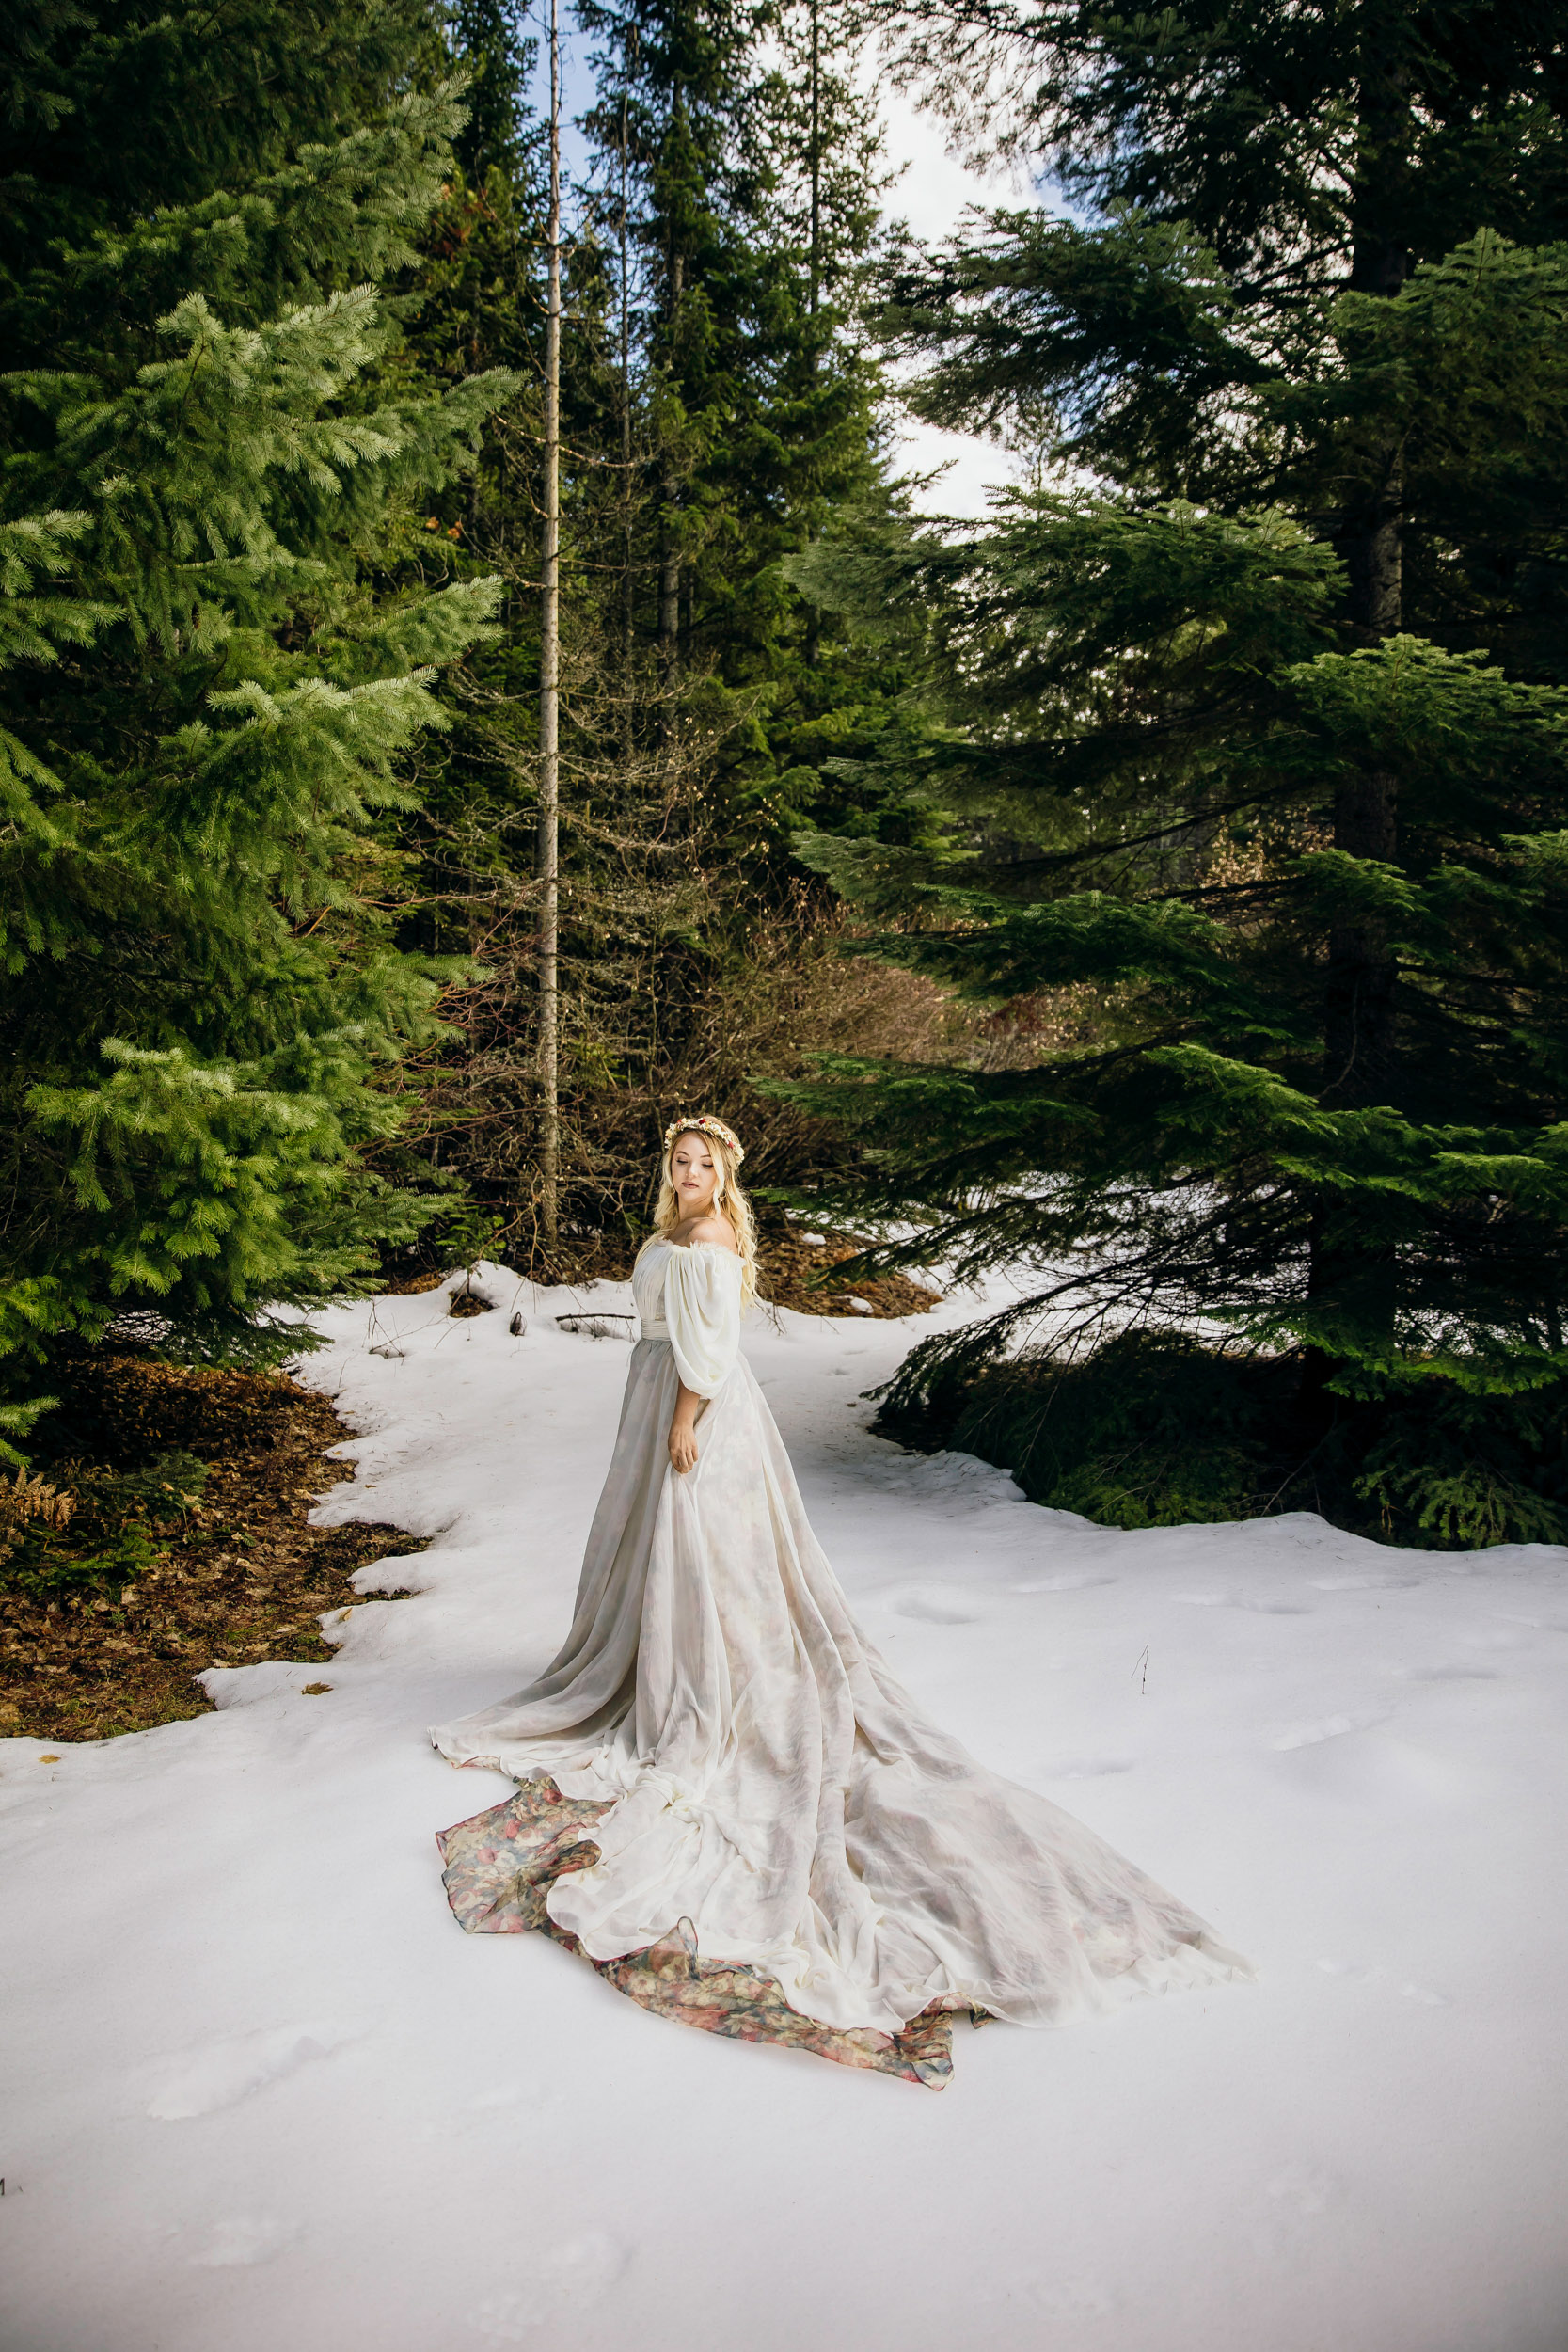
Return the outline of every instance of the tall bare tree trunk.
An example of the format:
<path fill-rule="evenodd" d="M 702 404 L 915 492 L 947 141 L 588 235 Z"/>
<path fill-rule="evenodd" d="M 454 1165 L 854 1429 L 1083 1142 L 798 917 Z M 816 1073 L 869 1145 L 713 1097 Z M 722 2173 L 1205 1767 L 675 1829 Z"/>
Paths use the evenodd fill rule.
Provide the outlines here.
<path fill-rule="evenodd" d="M 814 377 L 818 371 L 819 358 L 814 336 L 819 302 L 821 267 L 820 214 L 821 147 L 820 129 L 820 0 L 811 0 L 809 21 L 809 199 L 810 202 L 808 304 L 814 337 L 810 351 L 810 367 Z M 807 667 L 816 667 L 819 657 L 820 627 L 819 609 L 815 602 L 808 602 L 804 649 Z M 808 521 L 808 539 L 815 541 L 818 535 L 815 516 Z"/>
<path fill-rule="evenodd" d="M 627 182 L 628 101 L 624 90 L 621 107 L 620 139 L 619 274 L 619 392 L 621 415 L 623 539 L 621 592 L 623 693 L 625 697 L 624 741 L 628 756 L 630 746 L 631 673 L 634 644 L 633 487 L 632 475 L 633 440 L 630 381 L 629 277 Z"/>
<path fill-rule="evenodd" d="M 660 515 L 660 562 L 657 631 L 661 677 L 667 682 L 674 678 L 679 665 L 681 560 L 676 518 L 680 493 L 679 471 L 672 452 L 667 453 Z M 672 321 L 678 311 L 684 292 L 685 256 L 676 250 L 671 254 L 669 267 L 669 306 Z"/>
<path fill-rule="evenodd" d="M 678 675 L 680 658 L 680 603 L 682 564 L 678 516 L 680 499 L 680 470 L 676 453 L 668 441 L 668 421 L 664 427 L 666 438 L 659 530 L 659 564 L 657 637 L 661 682 L 669 688 Z M 673 215 L 667 225 L 665 301 L 673 353 L 678 342 L 678 324 L 684 296 L 686 256 L 677 242 L 678 231 Z M 683 83 L 677 78 L 673 93 L 670 127 L 672 135 L 686 122 L 686 104 Z M 670 697 L 666 693 L 662 725 L 667 733 L 671 719 Z"/>
<path fill-rule="evenodd" d="M 540 1160 L 543 1230 L 546 1248 L 553 1248 L 559 1237 L 560 1138 L 559 1083 L 559 824 L 561 256 L 559 0 L 550 0 L 548 289 L 546 341 L 541 643 L 539 878 L 541 882 L 538 1068 L 541 1105 Z"/>
<path fill-rule="evenodd" d="M 680 602 L 681 570 L 678 546 L 671 519 L 678 494 L 678 480 L 673 475 L 666 477 L 661 527 L 658 622 L 658 641 L 661 676 L 667 681 L 674 678 L 678 669 L 680 645 Z"/>

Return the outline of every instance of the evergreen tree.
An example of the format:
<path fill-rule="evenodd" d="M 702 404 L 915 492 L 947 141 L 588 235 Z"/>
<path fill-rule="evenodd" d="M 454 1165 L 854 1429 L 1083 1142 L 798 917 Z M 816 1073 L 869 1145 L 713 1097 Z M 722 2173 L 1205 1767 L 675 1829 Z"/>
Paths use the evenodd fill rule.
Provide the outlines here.
<path fill-rule="evenodd" d="M 538 40 L 521 36 L 511 0 L 451 0 L 444 25 L 449 55 L 466 72 L 465 119 L 453 139 L 453 154 L 463 180 L 470 188 L 485 188 L 492 171 L 499 173 L 503 188 L 528 169 L 530 142 L 536 128 L 525 92 L 537 56 Z"/>
<path fill-rule="evenodd" d="M 1021 1257 L 1051 1269 L 1032 1298 L 911 1370 L 895 1409 L 991 1414 L 993 1442 L 1054 1463 L 1068 1335 L 1119 1334 L 1088 1379 L 1106 1408 L 1104 1458 L 1128 1456 L 1129 1350 L 1155 1348 L 1145 1398 L 1192 1381 L 1193 1334 L 1229 1327 L 1271 1397 L 1269 1437 L 1226 1471 L 1230 1509 L 1319 1497 L 1397 1529 L 1472 1541 L 1568 1527 L 1561 1315 L 1566 1162 L 1562 633 L 1565 395 L 1560 69 L 1547 24 L 1504 8 L 1390 4 L 1337 17 L 1266 6 L 1245 18 L 1106 19 L 1085 8 L 964 12 L 974 73 L 1013 55 L 1014 140 L 1037 140 L 1091 220 L 1003 214 L 894 284 L 887 331 L 930 362 L 922 401 L 941 421 L 1006 424 L 1095 478 L 1083 494 L 1022 493 L 986 534 L 863 534 L 793 567 L 831 604 L 910 608 L 949 723 L 894 749 L 895 775 L 954 815 L 965 875 L 825 841 L 808 852 L 867 900 L 911 910 L 890 951 L 1013 1013 L 1012 1068 L 830 1072 L 803 1099 L 840 1111 L 879 1159 L 857 1204 L 929 1218 L 927 1240 L 971 1269 Z M 1011 1373 L 976 1369 L 1032 1326 L 1059 1352 Z M 1192 1486 L 1155 1482 L 1138 1508 L 1182 1517 Z"/>
<path fill-rule="evenodd" d="M 5 382 L 3 755 L 7 1219 L 0 1343 L 14 1394 L 69 1335 L 96 1336 L 119 1314 L 151 1314 L 167 1345 L 251 1353 L 298 1344 L 258 1312 L 353 1286 L 384 1239 L 412 1232 L 427 1211 L 377 1168 L 399 1111 L 380 1074 L 432 1027 L 441 971 L 393 946 L 387 910 L 399 882 L 373 818 L 412 799 L 411 746 L 439 717 L 429 678 L 488 628 L 496 589 L 482 579 L 425 587 L 417 560 L 429 488 L 452 480 L 509 380 L 467 378 L 438 396 L 396 369 L 400 306 L 376 292 L 412 258 L 409 240 L 435 204 L 462 113 L 451 90 L 428 87 L 429 37 L 419 10 L 254 0 L 216 38 L 203 11 L 106 0 L 69 13 L 39 7 L 0 159 L 0 331 L 14 366 Z M 37 1407 L 12 1402 L 13 1435 Z"/>
<path fill-rule="evenodd" d="M 859 815 L 826 762 L 860 742 L 901 681 L 900 660 L 816 618 L 777 567 L 849 492 L 883 498 L 875 371 L 854 332 L 853 308 L 875 227 L 876 127 L 852 87 L 845 10 L 800 8 L 764 56 L 753 15 L 654 7 L 594 16 L 597 81 L 589 170 L 569 209 L 562 350 L 562 1059 L 563 1239 L 551 1256 L 537 1234 L 536 891 L 531 847 L 536 806 L 540 404 L 528 389 L 490 426 L 476 473 L 430 501 L 429 563 L 501 576 L 503 633 L 455 668 L 442 691 L 453 723 L 404 841 L 418 859 L 417 904 L 403 918 L 407 944 L 474 949 L 485 975 L 447 1007 L 461 1031 L 420 1057 L 415 1082 L 431 1133 L 409 1129 L 404 1167 L 416 1180 L 420 1147 L 462 1175 L 523 1261 L 610 1267 L 643 1217 L 647 1157 L 670 1111 L 696 1096 L 749 1108 L 756 1153 L 800 1130 L 799 1116 L 773 1108 L 759 1129 L 746 1072 L 796 1068 L 796 1023 L 839 1037 L 847 1002 L 890 993 L 886 976 L 843 974 L 824 953 L 829 897 L 788 865 L 787 835 L 808 804 L 839 824 Z M 537 384 L 542 358 L 544 230 L 538 134 L 515 58 L 506 103 L 516 137 L 452 180 L 424 245 L 409 362 L 442 384 L 499 364 Z M 468 72 L 498 49 L 476 17 L 455 24 L 449 62 Z"/>
<path fill-rule="evenodd" d="M 777 566 L 847 501 L 885 501 L 879 376 L 855 327 L 859 298 L 878 241 L 881 139 L 873 106 L 855 87 L 856 22 L 841 0 L 792 0 L 780 9 L 692 8 L 689 0 L 637 0 L 634 7 L 583 11 L 601 37 L 596 134 L 613 171 L 622 127 L 627 142 L 643 373 L 641 460 L 656 541 L 641 554 L 650 592 L 635 625 L 657 644 L 665 675 L 721 684 L 749 723 L 734 729 L 721 763 L 732 822 L 752 850 L 776 849 L 825 782 L 816 739 L 834 713 L 892 689 L 865 647 L 805 606 Z"/>

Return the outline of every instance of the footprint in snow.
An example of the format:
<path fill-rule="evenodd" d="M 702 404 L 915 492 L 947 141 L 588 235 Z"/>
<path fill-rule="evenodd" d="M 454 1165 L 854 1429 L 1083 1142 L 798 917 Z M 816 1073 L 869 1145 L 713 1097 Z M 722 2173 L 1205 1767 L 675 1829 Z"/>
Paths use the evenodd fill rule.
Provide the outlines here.
<path fill-rule="evenodd" d="M 1109 2314 L 1115 2307 L 1115 2299 L 1107 2286 L 1096 2278 L 1082 2278 L 1066 2280 L 1031 2281 L 1024 2291 L 1028 2302 L 1044 2316 L 1064 2319 L 1093 2318 Z"/>
<path fill-rule="evenodd" d="M 154 2120 L 188 2120 L 221 2110 L 293 2074 L 310 2061 L 327 2057 L 366 2031 L 361 2026 L 310 2024 L 289 2026 L 218 2042 L 184 2054 L 157 2085 L 146 2111 Z"/>
<path fill-rule="evenodd" d="M 522 2086 L 515 2084 L 502 2084 L 487 2087 L 464 2103 L 468 2111 L 482 2111 L 504 2108 L 519 2104 L 524 2095 Z"/>
<path fill-rule="evenodd" d="M 1481 1666 L 1461 1663 L 1450 1663 L 1407 1670 L 1406 1679 L 1430 1683 L 1494 1680 L 1501 1678 L 1496 1670 Z"/>
<path fill-rule="evenodd" d="M 1333 1978 L 1358 1983 L 1373 1983 L 1386 1979 L 1390 1972 L 1381 1965 L 1356 1963 L 1331 1958 L 1323 1958 L 1316 1963 L 1320 1971 Z M 1433 2007 L 1449 2006 L 1447 1996 L 1428 1987 L 1410 1980 L 1398 1987 L 1399 1996 L 1421 2006 Z"/>
<path fill-rule="evenodd" d="M 1383 1718 L 1366 1714 L 1356 1716 L 1341 1713 L 1291 1726 L 1273 1741 L 1275 1751 L 1284 1753 L 1316 1745 L 1369 1728 Z"/>
<path fill-rule="evenodd" d="M 982 1614 L 967 1593 L 933 1586 L 911 1589 L 890 1598 L 890 1605 L 896 1613 L 908 1618 L 941 1625 L 960 1625 L 979 1622 Z"/>
<path fill-rule="evenodd" d="M 1473 1806 L 1484 1793 L 1485 1782 L 1462 1762 L 1379 1727 L 1387 1718 L 1344 1716 L 1289 1731 L 1274 1741 L 1280 1771 L 1302 1794 L 1354 1807 L 1365 1819 L 1375 1813 L 1396 1815 Z"/>
<path fill-rule="evenodd" d="M 590 2231 L 539 2249 L 521 2244 L 514 2249 L 528 2271 L 528 2288 L 490 2297 L 470 2314 L 470 2324 L 482 2337 L 496 2343 L 523 2343 L 541 2331 L 553 2331 L 564 2316 L 590 2309 L 615 2284 L 631 2261 L 631 2249 L 604 2232 Z"/>
<path fill-rule="evenodd" d="M 206 2244 L 189 2257 L 189 2266 L 214 2268 L 251 2266 L 269 2261 L 302 2235 L 302 2225 L 297 2222 L 288 2223 L 265 2215 L 230 2217 L 213 2223 Z"/>
<path fill-rule="evenodd" d="M 1202 1608 L 1231 1607 L 1253 1613 L 1275 1616 L 1291 1616 L 1311 1613 L 1309 1604 L 1267 1597 L 1240 1596 L 1225 1592 L 1193 1592 L 1172 1595 L 1172 1599 L 1181 1605 Z"/>
<path fill-rule="evenodd" d="M 1047 1779 L 1075 1780 L 1121 1774 L 1135 1770 L 1139 1759 L 1133 1756 L 1110 1756 L 1071 1758 L 1045 1765 L 1041 1769 L 1041 1776 Z"/>
<path fill-rule="evenodd" d="M 1094 2318 L 1109 2314 L 1116 2307 L 1116 2297 L 1102 2280 L 1090 2277 L 1046 2280 L 1036 2276 L 1020 2278 L 1003 2272 L 975 2293 L 974 2300 L 981 2309 L 1005 2305 L 1012 2312 L 1025 2311 L 1055 2319 Z"/>
<path fill-rule="evenodd" d="M 1314 1588 L 1328 1593 L 1413 1589 L 1424 1580 L 1416 1576 L 1402 1576 L 1367 1573 L 1343 1573 L 1309 1579 Z"/>
<path fill-rule="evenodd" d="M 1267 2184 L 1258 2204 L 1253 2235 L 1255 2248 L 1259 2255 L 1275 2255 L 1296 2249 L 1315 2237 L 1340 2199 L 1339 2185 L 1333 2176 L 1305 2166 L 1289 2166 Z"/>
<path fill-rule="evenodd" d="M 1032 1580 L 1014 1584 L 1009 1589 L 1017 1595 L 1032 1595 L 1086 1590 L 1108 1585 L 1117 1581 L 1117 1578 L 1085 1570 Z"/>

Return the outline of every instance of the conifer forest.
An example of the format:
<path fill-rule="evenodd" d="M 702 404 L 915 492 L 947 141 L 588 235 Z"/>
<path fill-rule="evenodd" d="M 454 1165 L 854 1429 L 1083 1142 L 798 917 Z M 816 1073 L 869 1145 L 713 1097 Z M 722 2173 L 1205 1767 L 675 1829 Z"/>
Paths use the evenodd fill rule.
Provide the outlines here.
<path fill-rule="evenodd" d="M 5 1096 L 0 1441 L 19 1488 L 59 1456 L 61 1419 L 106 1348 L 261 1371 L 299 1351 L 298 1311 L 481 1258 L 552 1282 L 624 1276 L 648 1219 L 660 1134 L 678 1110 L 711 1109 L 740 1130 L 766 1233 L 847 1236 L 855 1278 L 977 1286 L 974 1316 L 919 1345 L 880 1398 L 886 1434 L 1006 1465 L 1033 1498 L 1124 1528 L 1309 1510 L 1386 1541 L 1444 1548 L 1568 1539 L 1568 69 L 1556 12 L 1504 0 L 1274 0 L 1124 16 L 1078 0 L 12 0 L 1 37 L 0 859 Z M 935 242 L 906 230 L 884 120 L 895 91 L 961 153 L 1012 172 Z M 984 514 L 948 515 L 899 437 L 907 418 L 989 441 L 998 487 Z"/>

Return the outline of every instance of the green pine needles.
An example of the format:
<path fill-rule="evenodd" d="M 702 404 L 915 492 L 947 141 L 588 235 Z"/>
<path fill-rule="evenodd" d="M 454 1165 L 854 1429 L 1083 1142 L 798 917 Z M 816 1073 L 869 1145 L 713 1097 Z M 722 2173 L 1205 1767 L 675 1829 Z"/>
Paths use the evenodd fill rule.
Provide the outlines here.
<path fill-rule="evenodd" d="M 397 277 L 436 199 L 461 108 L 450 88 L 420 96 L 406 81 L 423 34 L 415 13 L 297 8 L 285 0 L 216 35 L 201 12 L 119 6 L 37 15 L 37 37 L 0 165 L 7 259 L 0 279 L 5 454 L 0 483 L 0 916 L 6 1223 L 0 1279 L 0 1414 L 13 1438 L 26 1429 L 52 1355 L 131 1314 L 183 1351 L 256 1356 L 298 1346 L 297 1326 L 266 1314 L 354 1288 L 382 1243 L 414 1232 L 430 1207 L 377 1172 L 377 1154 L 400 1119 L 383 1073 L 434 1025 L 444 969 L 393 945 L 397 875 L 381 816 L 412 803 L 420 732 L 441 723 L 431 677 L 493 625 L 494 582 L 420 579 L 413 505 L 461 470 L 511 379 L 495 373 L 436 392 L 399 375 Z"/>
<path fill-rule="evenodd" d="M 896 1229 L 879 1260 L 1026 1272 L 1020 1295 L 980 1326 L 918 1350 L 887 1401 L 894 1427 L 1009 1461 L 1041 1498 L 1130 1524 L 1307 1506 L 1402 1540 L 1465 1544 L 1568 1537 L 1564 1303 L 1568 1193 L 1568 662 L 1563 656 L 1568 327 L 1562 125 L 1498 11 L 1402 4 L 1377 16 L 1294 53 L 1296 127 L 1330 125 L 1333 171 L 1227 162 L 1228 134 L 1290 48 L 1289 10 L 1194 29 L 1049 8 L 1033 31 L 999 14 L 1042 73 L 1023 128 L 1100 213 L 1088 225 L 1001 215 L 970 242 L 911 264 L 893 287 L 885 331 L 928 367 L 921 400 L 943 422 L 1006 422 L 1090 478 L 1083 489 L 1019 491 L 984 530 L 850 526 L 790 566 L 810 594 L 919 644 L 930 682 L 924 714 L 886 745 L 882 772 L 946 826 L 934 854 L 819 834 L 800 850 L 863 910 L 869 946 L 993 1009 L 993 1049 L 948 1066 L 829 1062 L 796 1099 L 845 1124 L 863 1159 L 824 1205 Z M 1458 75 L 1465 42 L 1496 38 L 1497 81 Z"/>

